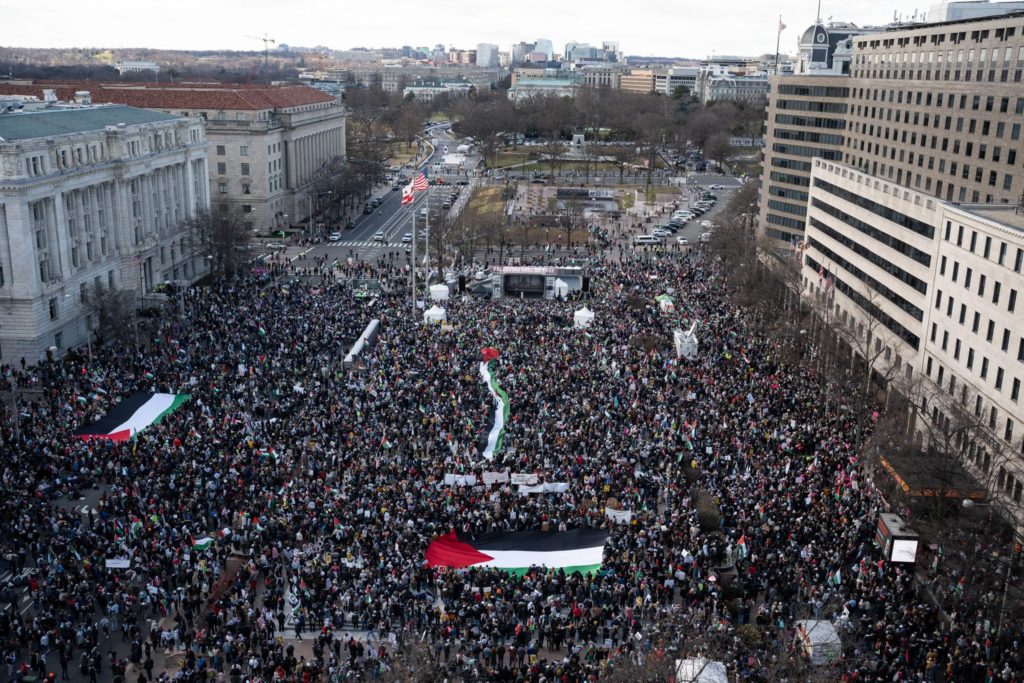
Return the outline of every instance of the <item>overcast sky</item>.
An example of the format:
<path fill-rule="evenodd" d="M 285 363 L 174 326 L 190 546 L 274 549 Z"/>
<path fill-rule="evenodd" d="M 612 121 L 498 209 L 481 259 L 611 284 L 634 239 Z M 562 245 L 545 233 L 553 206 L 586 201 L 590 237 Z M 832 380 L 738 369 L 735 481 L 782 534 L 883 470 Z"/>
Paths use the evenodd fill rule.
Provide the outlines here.
<path fill-rule="evenodd" d="M 756 55 L 774 52 L 779 14 L 787 27 L 781 35 L 783 52 L 795 53 L 797 36 L 815 19 L 817 0 L 582 0 L 575 2 L 544 0 L 387 0 L 372 2 L 356 0 L 43 0 L 0 0 L 0 42 L 7 46 L 40 47 L 150 47 L 157 48 L 262 50 L 261 42 L 247 37 L 265 35 L 292 46 L 369 47 L 432 46 L 436 44 L 472 49 L 479 42 L 496 43 L 503 52 L 514 42 L 548 38 L 560 53 L 568 40 L 598 44 L 603 40 L 617 41 L 625 54 L 700 57 L 716 54 Z M 822 0 L 822 16 L 863 25 L 891 22 L 894 10 L 908 17 L 916 10 L 926 10 L 932 0 Z"/>

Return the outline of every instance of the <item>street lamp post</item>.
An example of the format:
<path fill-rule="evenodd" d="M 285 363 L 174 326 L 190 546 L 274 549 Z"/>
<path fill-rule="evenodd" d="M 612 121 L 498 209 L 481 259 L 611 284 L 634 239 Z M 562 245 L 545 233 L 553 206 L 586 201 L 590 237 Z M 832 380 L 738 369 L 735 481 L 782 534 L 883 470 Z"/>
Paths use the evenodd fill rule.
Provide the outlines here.
<path fill-rule="evenodd" d="M 309 203 L 308 233 L 311 238 L 313 235 L 313 219 L 314 215 L 313 208 L 314 203 L 313 201 L 314 197 L 318 198 L 325 195 L 332 195 L 334 191 L 327 191 L 325 192 L 314 193 L 312 192 L 307 194 L 307 198 Z"/>
<path fill-rule="evenodd" d="M 12 425 L 15 438 L 20 437 L 20 417 L 17 404 L 17 393 L 16 378 L 13 369 L 9 367 L 6 372 L 6 376 L 11 387 L 12 417 Z"/>

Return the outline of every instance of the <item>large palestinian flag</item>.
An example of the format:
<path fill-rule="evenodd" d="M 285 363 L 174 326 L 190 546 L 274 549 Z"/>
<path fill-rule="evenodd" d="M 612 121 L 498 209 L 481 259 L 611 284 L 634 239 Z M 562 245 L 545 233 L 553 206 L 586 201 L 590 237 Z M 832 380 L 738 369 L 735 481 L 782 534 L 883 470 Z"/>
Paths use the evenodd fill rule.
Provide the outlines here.
<path fill-rule="evenodd" d="M 137 392 L 119 403 L 106 415 L 94 424 L 78 429 L 74 434 L 77 438 L 88 439 L 107 439 L 115 441 L 126 441 L 150 425 L 158 423 L 190 399 L 190 395 L 141 392 Z"/>
<path fill-rule="evenodd" d="M 491 347 L 487 347 L 482 350 L 482 360 L 479 371 L 495 404 L 491 417 L 489 426 L 481 443 L 481 455 L 488 460 L 492 460 L 497 452 L 501 450 L 504 440 L 506 424 L 509 416 L 509 405 L 508 396 L 498 383 L 494 373 L 496 369 L 499 352 Z"/>
<path fill-rule="evenodd" d="M 533 566 L 564 569 L 568 573 L 579 571 L 583 573 L 594 572 L 601 566 L 608 532 L 600 529 L 575 529 L 562 532 L 533 531 L 492 533 L 473 537 L 452 532 L 434 539 L 426 551 L 427 566 L 460 569 L 472 567 L 495 568 L 522 575 Z"/>

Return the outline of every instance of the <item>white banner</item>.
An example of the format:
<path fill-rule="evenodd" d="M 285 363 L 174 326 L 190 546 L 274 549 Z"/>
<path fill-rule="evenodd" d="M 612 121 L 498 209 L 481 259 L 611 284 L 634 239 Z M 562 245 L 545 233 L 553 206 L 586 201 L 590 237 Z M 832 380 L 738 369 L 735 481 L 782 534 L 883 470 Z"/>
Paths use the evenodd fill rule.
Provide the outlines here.
<path fill-rule="evenodd" d="M 617 523 L 630 523 L 632 519 L 632 511 L 624 510 L 617 510 L 605 507 L 605 515 L 614 522 Z"/>
<path fill-rule="evenodd" d="M 521 494 L 538 493 L 563 493 L 567 492 L 570 484 L 562 482 L 550 482 L 548 483 L 529 485 L 520 485 L 517 491 Z"/>
<path fill-rule="evenodd" d="M 130 558 L 111 558 L 105 560 L 105 564 L 106 568 L 120 569 L 129 568 L 130 566 Z"/>
<path fill-rule="evenodd" d="M 531 473 L 513 473 L 511 475 L 510 482 L 514 485 L 535 485 L 538 480 L 538 475 Z"/>
<path fill-rule="evenodd" d="M 476 474 L 464 475 L 449 473 L 444 476 L 443 485 L 452 486 L 471 486 L 476 485 L 477 481 Z"/>
<path fill-rule="evenodd" d="M 483 484 L 490 485 L 497 483 L 507 483 L 510 477 L 508 471 L 502 472 L 483 472 L 482 476 Z"/>

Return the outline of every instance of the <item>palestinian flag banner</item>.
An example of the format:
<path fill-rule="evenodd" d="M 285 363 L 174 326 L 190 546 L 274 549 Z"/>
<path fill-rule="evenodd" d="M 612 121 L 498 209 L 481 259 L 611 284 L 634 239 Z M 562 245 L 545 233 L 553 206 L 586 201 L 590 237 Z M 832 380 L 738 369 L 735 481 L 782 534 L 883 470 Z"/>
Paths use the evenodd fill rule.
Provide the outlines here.
<path fill-rule="evenodd" d="M 110 412 L 94 424 L 80 428 L 74 432 L 74 436 L 83 439 L 108 439 L 114 441 L 126 441 L 150 425 L 158 423 L 190 399 L 189 394 L 173 394 L 137 392 L 116 405 Z"/>
<path fill-rule="evenodd" d="M 557 532 L 533 531 L 491 533 L 474 537 L 453 532 L 434 539 L 425 552 L 427 566 L 460 569 L 475 567 L 501 569 L 517 575 L 525 574 L 533 566 L 561 569 L 568 573 L 576 571 L 583 573 L 596 572 L 602 564 L 604 549 L 608 534 L 606 530 L 586 528 Z"/>
<path fill-rule="evenodd" d="M 190 538 L 193 550 L 200 552 L 208 550 L 212 547 L 214 541 L 211 537 L 207 536 L 199 539 Z"/>
<path fill-rule="evenodd" d="M 482 359 L 479 369 L 480 374 L 495 403 L 490 425 L 481 444 L 481 455 L 488 460 L 492 460 L 497 452 L 501 450 L 505 434 L 505 429 L 509 416 L 509 401 L 507 395 L 498 383 L 494 375 L 497 365 L 499 354 L 498 350 L 491 347 L 487 347 L 482 350 Z"/>

